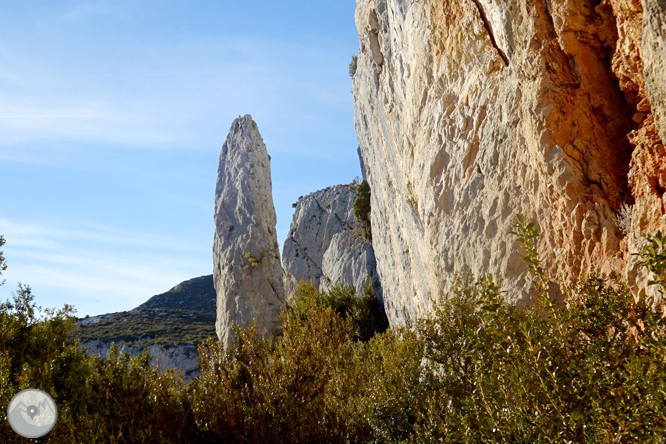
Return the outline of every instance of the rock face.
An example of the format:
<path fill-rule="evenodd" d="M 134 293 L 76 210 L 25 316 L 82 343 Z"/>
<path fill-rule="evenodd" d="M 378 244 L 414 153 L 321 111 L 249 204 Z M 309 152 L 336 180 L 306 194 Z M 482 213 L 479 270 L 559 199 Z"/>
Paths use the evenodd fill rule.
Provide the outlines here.
<path fill-rule="evenodd" d="M 133 356 L 139 356 L 146 347 L 151 358 L 151 364 L 162 371 L 172 369 L 181 370 L 183 375 L 184 382 L 188 382 L 201 375 L 198 361 L 199 357 L 197 349 L 197 346 L 180 344 L 178 345 L 157 345 L 135 344 L 126 344 L 122 342 L 117 344 L 119 351 L 124 351 Z M 88 353 L 100 356 L 102 359 L 106 359 L 110 347 L 113 342 L 101 341 L 89 341 L 82 344 Z"/>
<path fill-rule="evenodd" d="M 287 275 L 285 285 L 290 296 L 294 293 L 296 284 L 302 280 L 309 283 L 313 278 L 318 289 L 325 290 L 338 283 L 353 285 L 357 293 L 361 295 L 367 284 L 368 276 L 376 275 L 372 248 L 371 244 L 366 244 L 360 231 L 357 227 L 353 212 L 353 206 L 356 195 L 355 187 L 348 185 L 337 185 L 310 194 L 298 200 L 288 236 L 284 243 L 282 258 Z M 374 285 L 376 294 L 381 295 L 381 289 L 375 280 Z"/>
<path fill-rule="evenodd" d="M 666 140 L 666 19 L 666 3 L 662 0 L 643 0 L 644 14 L 641 47 L 643 57 L 645 61 L 644 74 L 647 92 L 654 111 L 654 116 L 661 140 Z"/>
<path fill-rule="evenodd" d="M 215 232 L 213 252 L 215 290 L 217 295 L 217 312 L 216 331 L 222 343 L 229 348 L 232 344 L 232 326 L 234 322 L 244 329 L 256 321 L 259 334 L 266 336 L 276 334 L 281 326 L 278 317 L 284 305 L 283 278 L 276 235 L 276 213 L 273 205 L 270 169 L 270 158 L 256 124 L 248 114 L 235 120 L 221 150 L 215 196 Z"/>
<path fill-rule="evenodd" d="M 550 274 L 572 280 L 591 267 L 624 271 L 634 291 L 643 291 L 645 280 L 637 271 L 632 255 L 644 234 L 664 227 L 665 154 L 663 146 L 664 93 L 664 0 L 604 0 L 596 3 L 583 0 L 357 0 L 355 17 L 360 43 L 354 85 L 355 123 L 364 170 L 372 190 L 372 233 L 387 314 L 393 326 L 428 315 L 434 301 L 447 290 L 452 274 L 468 267 L 476 274 L 493 273 L 511 300 L 521 304 L 530 302 L 530 279 L 521 258 L 522 250 L 510 234 L 518 212 L 537 224 L 541 234 L 538 249 Z M 619 231 L 616 214 L 624 203 L 634 205 L 628 233 Z"/>

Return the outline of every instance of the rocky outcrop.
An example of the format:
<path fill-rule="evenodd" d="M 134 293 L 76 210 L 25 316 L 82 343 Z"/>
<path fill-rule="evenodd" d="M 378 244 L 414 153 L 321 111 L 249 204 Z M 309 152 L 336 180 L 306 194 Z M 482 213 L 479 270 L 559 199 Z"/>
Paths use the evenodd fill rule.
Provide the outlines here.
<path fill-rule="evenodd" d="M 120 342 L 117 344 L 119 352 L 126 352 L 132 356 L 139 356 L 147 348 L 148 353 L 151 358 L 151 365 L 163 371 L 171 369 L 180 370 L 182 373 L 184 382 L 188 382 L 201 375 L 198 361 L 199 357 L 197 349 L 197 346 L 184 344 L 174 345 L 158 345 L 136 344 Z M 83 343 L 82 346 L 89 354 L 99 356 L 105 360 L 112 342 L 95 340 Z"/>
<path fill-rule="evenodd" d="M 372 246 L 364 241 L 362 234 L 356 225 L 353 207 L 356 196 L 356 185 L 337 185 L 310 194 L 302 198 L 297 202 L 289 233 L 283 248 L 283 261 L 286 274 L 285 284 L 288 295 L 293 295 L 298 282 L 302 281 L 309 282 L 313 279 L 318 289 L 325 290 L 338 283 L 353 285 L 357 294 L 362 294 L 368 283 L 368 276 L 375 276 L 374 286 L 376 294 L 381 295 L 381 289 L 377 281 Z"/>
<path fill-rule="evenodd" d="M 360 46 L 354 82 L 355 124 L 365 173 L 372 189 L 372 233 L 387 314 L 392 325 L 428 315 L 434 301 L 446 291 L 452 274 L 467 267 L 477 274 L 492 272 L 512 300 L 520 304 L 530 302 L 530 279 L 521 258 L 521 248 L 510 234 L 518 212 L 539 225 L 539 254 L 552 275 L 574 280 L 589 267 L 624 270 L 635 291 L 641 291 L 645 281 L 636 276 L 633 254 L 643 234 L 665 226 L 663 195 L 664 150 L 658 130 L 663 108 L 664 5 L 657 0 L 609 0 L 593 4 L 583 0 L 511 0 L 500 2 L 488 0 L 357 0 L 356 17 Z M 629 233 L 619 231 L 616 215 L 622 204 L 635 204 Z"/>
<path fill-rule="evenodd" d="M 213 251 L 214 270 L 213 274 L 217 300 L 217 312 L 216 331 L 222 343 L 229 348 L 232 344 L 232 325 L 236 323 L 243 328 L 250 326 L 256 321 L 259 335 L 268 336 L 279 333 L 280 323 L 278 317 L 285 304 L 280 260 L 276 234 L 276 213 L 273 205 L 270 169 L 270 158 L 256 124 L 248 114 L 235 120 L 221 150 L 215 196 L 215 233 Z"/>

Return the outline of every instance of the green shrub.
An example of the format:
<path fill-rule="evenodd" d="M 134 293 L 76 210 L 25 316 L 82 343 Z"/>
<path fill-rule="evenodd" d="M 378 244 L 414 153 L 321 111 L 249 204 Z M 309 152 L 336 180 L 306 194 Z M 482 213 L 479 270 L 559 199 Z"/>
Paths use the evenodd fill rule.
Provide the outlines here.
<path fill-rule="evenodd" d="M 313 281 L 308 285 L 302 280 L 297 287 L 295 300 L 293 304 L 295 312 L 301 319 L 305 319 L 305 313 L 310 304 L 315 304 L 322 307 L 330 307 L 341 317 L 351 323 L 354 333 L 354 337 L 363 341 L 367 341 L 377 333 L 383 333 L 388 327 L 388 320 L 383 308 L 378 300 L 372 287 L 369 277 L 364 293 L 357 296 L 353 286 L 339 283 L 329 289 L 320 293 L 316 288 Z"/>
<path fill-rule="evenodd" d="M 182 377 L 172 372 L 163 373 L 149 367 L 149 355 L 133 358 L 112 348 L 106 361 L 87 355 L 71 337 L 76 326 L 72 308 L 66 305 L 62 310 L 42 309 L 36 306 L 30 287 L 20 285 L 12 300 L 0 304 L 0 399 L 5 407 L 18 391 L 29 388 L 38 388 L 50 394 L 58 406 L 58 420 L 53 430 L 41 440 L 48 442 L 187 442 L 198 437 L 198 432 L 186 397 L 182 390 Z M 0 434 L 5 442 L 25 442 L 11 430 L 6 419 L 6 409 L 0 410 Z"/>
<path fill-rule="evenodd" d="M 256 327 L 235 330 L 235 346 L 233 352 L 224 349 L 217 341 L 209 340 L 205 347 L 200 347 L 202 376 L 191 385 L 192 403 L 197 423 L 203 430 L 213 432 L 224 442 L 276 443 L 281 442 L 344 442 L 347 436 L 354 433 L 346 423 L 345 383 L 352 382 L 343 376 L 352 361 L 354 343 L 350 326 L 331 309 L 311 303 L 304 307 L 306 320 L 286 312 L 283 317 L 283 335 L 274 342 L 256 337 Z"/>
<path fill-rule="evenodd" d="M 641 258 L 639 264 L 646 266 L 650 272 L 654 274 L 655 278 L 649 281 L 647 285 L 659 285 L 666 292 L 666 236 L 659 231 L 655 234 L 647 236 L 647 242 L 637 255 Z"/>
<path fill-rule="evenodd" d="M 132 358 L 112 348 L 106 361 L 87 356 L 70 338 L 75 327 L 70 306 L 58 311 L 37 309 L 30 288 L 21 285 L 13 300 L 0 305 L 0 398 L 5 406 L 16 392 L 24 388 L 41 388 L 53 396 L 60 410 L 57 425 L 43 440 L 47 442 L 85 442 L 364 443 L 497 442 L 510 443 L 587 442 L 660 443 L 666 435 L 666 306 L 653 300 L 635 300 L 617 274 L 584 276 L 576 285 L 564 288 L 564 303 L 553 303 L 544 290 L 535 305 L 521 311 L 505 301 L 491 276 L 477 278 L 467 271 L 455 277 L 451 292 L 438 301 L 432 316 L 409 328 L 386 329 L 376 298 L 368 291 L 358 298 L 351 287 L 339 285 L 319 294 L 313 284 L 300 283 L 294 305 L 282 314 L 282 335 L 273 340 L 258 338 L 256 326 L 235 330 L 235 347 L 228 351 L 212 338 L 199 347 L 203 375 L 185 386 L 176 372 L 159 372 L 149 366 L 148 355 Z M 538 289 L 546 290 L 548 278 L 536 254 L 537 230 L 520 219 L 515 231 L 526 248 L 526 258 Z M 665 259 L 658 241 L 654 248 L 643 249 L 642 261 L 658 276 Z M 0 435 L 8 442 L 24 442 L 9 429 L 6 418 L 0 418 Z"/>
<path fill-rule="evenodd" d="M 349 64 L 349 74 L 352 79 L 354 78 L 357 68 L 357 59 L 358 59 L 357 55 L 352 55 L 351 57 L 351 61 Z"/>
<path fill-rule="evenodd" d="M 357 195 L 353 205 L 354 215 L 358 226 L 363 234 L 364 239 L 368 242 L 372 242 L 371 223 L 370 217 L 371 211 L 371 190 L 368 182 L 364 179 L 356 188 Z"/>

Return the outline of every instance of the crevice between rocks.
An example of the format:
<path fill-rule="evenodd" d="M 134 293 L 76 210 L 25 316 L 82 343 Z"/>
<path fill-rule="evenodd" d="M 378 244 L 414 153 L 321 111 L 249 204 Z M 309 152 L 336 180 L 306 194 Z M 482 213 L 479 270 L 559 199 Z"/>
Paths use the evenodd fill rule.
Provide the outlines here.
<path fill-rule="evenodd" d="M 472 0 L 476 6 L 480 16 L 488 33 L 491 42 L 504 62 L 508 68 L 510 62 L 505 52 L 501 49 L 497 43 L 494 33 L 491 26 L 484 9 L 479 0 Z"/>

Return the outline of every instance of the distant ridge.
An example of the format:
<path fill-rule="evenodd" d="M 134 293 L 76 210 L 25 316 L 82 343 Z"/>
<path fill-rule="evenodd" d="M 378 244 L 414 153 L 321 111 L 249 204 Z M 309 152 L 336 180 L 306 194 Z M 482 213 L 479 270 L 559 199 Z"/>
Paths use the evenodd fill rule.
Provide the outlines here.
<path fill-rule="evenodd" d="M 76 336 L 83 343 L 93 341 L 172 345 L 181 344 L 197 345 L 210 336 L 215 336 L 216 301 L 212 275 L 206 275 L 187 280 L 175 286 L 166 292 L 153 296 L 144 303 L 129 311 L 105 314 L 78 319 L 79 328 Z"/>
<path fill-rule="evenodd" d="M 216 295 L 213 280 L 213 274 L 189 279 L 175 286 L 166 292 L 153 296 L 144 303 L 135 308 L 134 310 L 152 309 L 159 308 L 184 309 L 208 312 L 215 312 L 216 308 Z"/>

